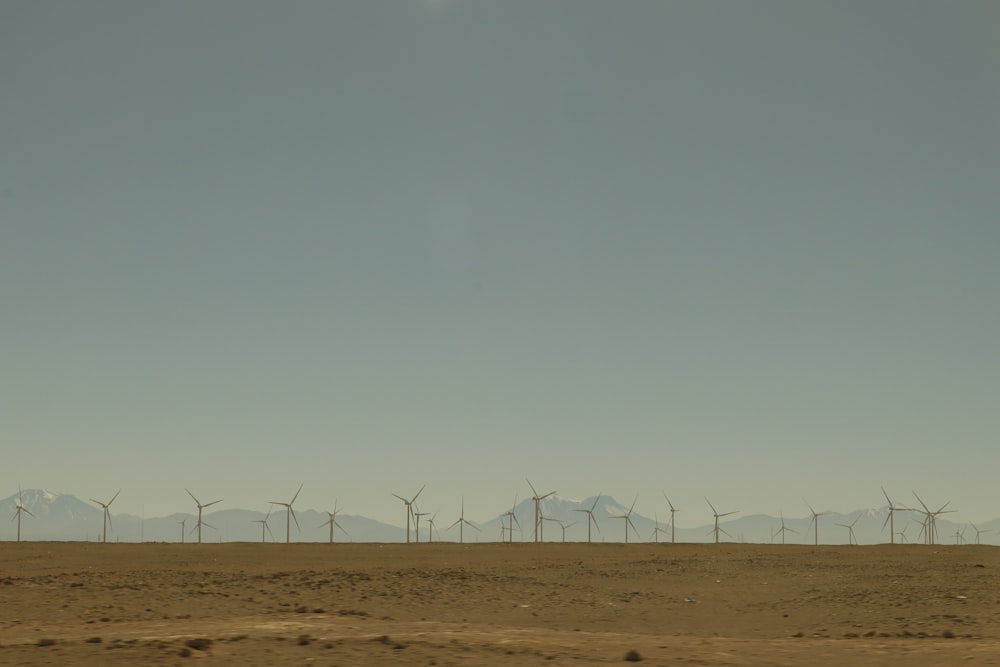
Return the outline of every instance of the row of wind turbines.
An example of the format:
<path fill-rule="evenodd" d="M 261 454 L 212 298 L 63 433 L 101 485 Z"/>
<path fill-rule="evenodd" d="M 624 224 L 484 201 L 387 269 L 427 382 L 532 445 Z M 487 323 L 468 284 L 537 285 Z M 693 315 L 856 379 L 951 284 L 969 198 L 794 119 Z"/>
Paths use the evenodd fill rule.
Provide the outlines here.
<path fill-rule="evenodd" d="M 940 515 L 955 512 L 947 509 L 950 501 L 934 511 L 914 492 L 920 508 L 896 505 L 882 487 L 882 493 L 888 503 L 888 512 L 882 530 L 888 525 L 892 545 L 898 536 L 901 542 L 906 541 L 905 530 L 896 533 L 894 518 L 896 511 L 916 512 L 924 516 L 918 538 L 926 544 L 936 544 L 938 537 L 936 521 Z M 413 541 L 420 543 L 420 520 L 426 516 L 429 531 L 428 541 L 433 542 L 437 513 L 420 512 L 416 502 L 427 485 L 423 485 L 412 497 L 391 494 L 404 504 L 406 523 L 406 543 Z M 554 495 L 557 491 L 540 494 L 526 477 L 534 505 L 533 542 L 544 542 L 544 522 L 555 522 L 561 529 L 564 543 L 567 529 L 578 524 L 544 516 L 541 502 Z M 252 521 L 261 524 L 261 541 L 266 541 L 267 534 L 275 539 L 268 523 L 274 506 L 284 507 L 286 514 L 286 544 L 291 542 L 290 526 L 292 522 L 301 530 L 293 506 L 304 485 L 300 486 L 289 501 L 270 501 L 271 509 L 264 518 Z M 197 542 L 202 543 L 202 527 L 216 528 L 202 519 L 204 510 L 223 501 L 219 499 L 204 504 L 189 490 L 184 488 L 197 507 L 197 522 L 188 533 L 186 529 L 187 519 L 177 522 L 181 527 L 180 535 L 182 544 L 186 536 L 197 533 Z M 516 514 L 517 496 L 512 507 L 500 517 L 500 541 L 513 542 L 514 528 L 522 529 Z M 719 512 L 710 500 L 705 498 L 714 518 L 714 526 L 709 532 L 715 543 L 720 543 L 722 534 L 734 539 L 719 523 L 723 519 L 740 511 Z M 589 508 L 575 508 L 570 511 L 586 514 L 587 542 L 592 542 L 594 529 L 601 532 L 594 512 L 602 496 L 598 494 Z M 91 498 L 103 511 L 103 528 L 101 542 L 107 543 L 108 531 L 112 526 L 110 507 L 120 494 L 120 489 L 106 502 Z M 610 517 L 623 521 L 624 543 L 629 544 L 630 530 L 635 538 L 640 537 L 632 518 L 637 496 L 626 513 Z M 459 527 L 459 542 L 464 544 L 464 530 L 466 526 L 480 533 L 482 528 L 464 517 L 464 497 L 459 517 L 446 530 Z M 334 528 L 338 528 L 346 535 L 350 535 L 336 519 L 340 511 L 335 503 L 333 511 L 325 511 L 329 519 L 319 527 L 329 527 L 329 542 L 334 543 Z M 17 542 L 21 541 L 21 515 L 35 516 L 22 504 L 20 486 L 13 521 L 17 521 Z M 818 512 L 805 500 L 810 512 L 809 526 L 814 530 L 814 544 L 818 546 L 820 518 L 829 512 Z M 670 512 L 670 543 L 676 542 L 675 516 L 678 511 L 664 491 L 663 495 Z M 786 534 L 799 532 L 787 526 L 782 512 L 779 528 L 771 534 L 771 542 L 778 538 L 785 544 Z M 859 513 L 851 522 L 834 524 L 848 530 L 848 544 L 858 544 L 853 529 L 863 514 Z M 657 542 L 666 532 L 656 519 L 651 538 Z M 972 525 L 976 532 L 975 544 L 979 544 L 981 535 L 987 531 Z M 964 530 L 955 534 L 956 543 L 964 542 Z"/>

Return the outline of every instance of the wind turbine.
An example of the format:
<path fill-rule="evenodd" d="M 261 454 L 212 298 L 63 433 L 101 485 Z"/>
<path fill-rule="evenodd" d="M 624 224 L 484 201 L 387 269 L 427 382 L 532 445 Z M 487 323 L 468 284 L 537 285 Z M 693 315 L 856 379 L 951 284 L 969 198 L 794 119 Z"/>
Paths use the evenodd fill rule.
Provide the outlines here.
<path fill-rule="evenodd" d="M 610 518 L 618 518 L 624 520 L 625 528 L 625 544 L 628 544 L 628 529 L 630 525 L 638 538 L 638 532 L 631 519 L 632 512 L 637 501 L 637 496 L 631 506 L 625 515 L 613 516 Z"/>
<path fill-rule="evenodd" d="M 435 527 L 435 520 L 438 513 L 439 512 L 435 512 L 432 517 L 428 519 L 429 531 L 429 543 L 433 543 L 433 531 Z"/>
<path fill-rule="evenodd" d="M 924 534 L 926 543 L 931 545 L 935 544 L 935 540 L 937 535 L 936 530 L 936 519 L 938 515 L 945 513 L 949 513 L 954 510 L 946 512 L 945 508 L 950 504 L 949 500 L 936 511 L 930 511 L 928 507 L 914 491 L 914 494 L 920 503 L 924 510 L 915 510 L 925 515 L 924 527 L 921 532 Z"/>
<path fill-rule="evenodd" d="M 415 541 L 419 544 L 419 525 L 420 517 L 430 515 L 430 512 L 424 512 L 414 511 L 415 525 Z"/>
<path fill-rule="evenodd" d="M 271 505 L 278 505 L 286 507 L 286 544 L 290 543 L 290 518 L 296 523 L 297 529 L 301 530 L 292 507 L 303 486 L 301 483 L 300 486 L 293 498 L 287 503 L 275 501 L 271 501 Z"/>
<path fill-rule="evenodd" d="M 814 526 L 815 541 L 815 545 L 818 545 L 818 518 L 828 512 L 823 512 L 817 513 L 806 500 L 806 503 L 810 510 L 812 517 L 809 525 Z"/>
<path fill-rule="evenodd" d="M 778 531 L 781 535 L 782 539 L 782 544 L 785 544 L 785 533 L 789 531 L 797 534 L 796 530 L 786 527 L 783 517 L 783 514 L 781 514 L 781 526 Z"/>
<path fill-rule="evenodd" d="M 902 530 L 897 533 L 900 538 L 901 544 L 905 544 L 909 542 L 906 536 L 906 530 L 909 526 L 912 521 L 913 520 L 909 520 Z"/>
<path fill-rule="evenodd" d="M 252 522 L 262 524 L 262 543 L 266 542 L 265 541 L 265 531 L 271 535 L 273 542 L 274 537 L 268 523 L 271 509 L 270 507 L 264 519 L 258 520 L 253 520 Z"/>
<path fill-rule="evenodd" d="M 594 515 L 594 511 L 600 499 L 601 495 L 600 492 L 595 498 L 592 506 L 588 509 L 581 509 L 577 508 L 572 510 L 573 511 L 585 513 L 588 515 L 588 543 L 591 543 L 591 526 L 596 527 L 600 534 L 600 530 Z"/>
<path fill-rule="evenodd" d="M 17 542 L 21 542 L 21 517 L 22 513 L 26 513 L 30 516 L 35 517 L 22 503 L 22 492 L 19 486 L 18 493 L 18 497 L 16 503 L 16 508 L 14 516 L 12 517 L 12 521 L 17 520 Z"/>
<path fill-rule="evenodd" d="M 674 507 L 669 499 L 663 491 L 664 496 L 670 508 L 671 516 L 671 543 L 675 543 L 675 523 L 674 516 L 677 511 Z"/>
<path fill-rule="evenodd" d="M 328 521 L 320 525 L 320 527 L 330 525 L 329 543 L 332 544 L 334 540 L 334 527 L 340 528 L 345 534 L 348 534 L 346 530 L 337 522 L 336 517 L 339 512 L 336 502 L 333 512 L 326 512 L 329 517 Z"/>
<path fill-rule="evenodd" d="M 512 545 L 513 527 L 516 522 L 519 529 L 521 528 L 518 520 L 516 516 L 515 510 L 517 503 L 517 498 L 515 494 L 515 498 L 511 510 L 503 515 L 510 518 L 508 529 L 508 543 Z"/>
<path fill-rule="evenodd" d="M 567 524 L 560 521 L 558 521 L 562 531 L 562 542 L 565 543 L 566 541 L 566 530 L 576 524 L 575 522 Z"/>
<path fill-rule="evenodd" d="M 882 529 L 883 531 L 888 523 L 890 530 L 890 544 L 894 544 L 894 538 L 895 534 L 894 527 L 894 511 L 905 511 L 910 509 L 908 508 L 895 506 L 887 494 L 883 486 L 881 488 L 884 496 L 888 503 L 888 515 L 883 525 Z"/>
<path fill-rule="evenodd" d="M 91 498 L 91 500 L 102 507 L 104 519 L 104 529 L 102 542 L 106 544 L 107 530 L 110 523 L 111 525 L 111 519 L 109 511 L 110 506 L 118 496 L 121 490 L 120 490 L 106 503 L 104 503 L 95 499 Z"/>
<path fill-rule="evenodd" d="M 426 485 L 425 485 L 409 500 L 395 493 L 391 494 L 403 502 L 406 508 L 406 519 L 407 523 L 406 536 L 406 543 L 410 543 L 410 533 L 411 519 L 413 512 L 412 505 L 423 490 Z"/>
<path fill-rule="evenodd" d="M 204 525 L 214 529 L 214 527 L 202 521 L 202 516 L 203 509 L 223 501 L 220 499 L 203 505 L 188 489 L 184 488 L 195 501 L 198 508 L 198 520 L 195 528 L 197 529 L 198 537 L 198 543 L 200 544 L 202 540 L 202 526 Z"/>
<path fill-rule="evenodd" d="M 460 544 L 464 543 L 464 525 L 468 525 L 478 531 L 480 531 L 479 527 L 464 518 L 464 497 L 462 498 L 461 513 L 460 517 L 447 529 L 449 530 L 457 525 L 460 529 Z"/>
<path fill-rule="evenodd" d="M 970 526 L 975 530 L 976 534 L 975 540 L 975 544 L 981 544 L 980 539 L 981 534 L 989 532 L 992 532 L 993 529 L 989 529 L 983 530 L 979 529 L 976 525 L 970 522 Z"/>
<path fill-rule="evenodd" d="M 713 533 L 714 531 L 714 539 L 715 543 L 719 543 L 719 533 L 721 532 L 731 537 L 733 536 L 719 527 L 719 519 L 726 516 L 738 513 L 738 511 L 732 511 L 720 514 L 714 507 L 709 500 L 705 497 L 706 502 L 708 503 L 713 512 L 715 523 Z"/>
<path fill-rule="evenodd" d="M 658 521 L 658 517 L 654 511 L 654 523 L 655 521 L 654 529 L 651 535 L 654 538 L 654 542 L 658 543 L 658 537 L 660 533 L 665 533 L 666 531 L 660 528 Z"/>
<path fill-rule="evenodd" d="M 541 501 L 546 498 L 555 494 L 556 490 L 540 496 L 529 480 L 526 477 L 526 480 L 532 490 L 533 494 L 532 498 L 535 504 L 534 542 L 539 542 L 540 535 L 539 534 L 541 523 Z"/>
<path fill-rule="evenodd" d="M 854 532 L 854 527 L 859 519 L 861 518 L 862 514 L 860 512 L 850 524 L 845 524 L 839 523 L 835 525 L 839 525 L 837 526 L 848 528 L 849 532 L 849 545 L 857 545 L 857 541 Z"/>
<path fill-rule="evenodd" d="M 181 543 L 183 544 L 185 541 L 185 530 L 186 518 L 179 521 L 178 520 L 177 524 L 181 525 L 182 529 L 181 530 Z"/>

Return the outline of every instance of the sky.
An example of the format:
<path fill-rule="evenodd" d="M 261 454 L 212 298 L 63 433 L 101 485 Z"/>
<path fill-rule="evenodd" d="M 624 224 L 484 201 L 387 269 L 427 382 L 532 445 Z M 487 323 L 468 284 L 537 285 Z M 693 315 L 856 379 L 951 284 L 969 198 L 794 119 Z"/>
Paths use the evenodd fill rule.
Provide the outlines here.
<path fill-rule="evenodd" d="M 1000 457 L 1000 3 L 986 1 L 778 2 L 523 0 L 176 1 L 172 2 L 4 0 L 0 16 L 0 495 L 23 487 L 104 499 L 123 489 L 112 510 L 150 516 L 193 511 L 187 488 L 205 502 L 261 510 L 303 488 L 295 507 L 342 510 L 402 526 L 404 506 L 391 494 L 420 495 L 421 510 L 488 520 L 536 490 L 574 498 L 608 493 L 645 516 L 666 516 L 665 491 L 689 526 L 712 521 L 704 495 L 721 511 L 793 515 L 884 506 L 880 485 L 899 503 L 951 504 L 956 520 L 984 521 L 1000 516 L 996 479 Z"/>

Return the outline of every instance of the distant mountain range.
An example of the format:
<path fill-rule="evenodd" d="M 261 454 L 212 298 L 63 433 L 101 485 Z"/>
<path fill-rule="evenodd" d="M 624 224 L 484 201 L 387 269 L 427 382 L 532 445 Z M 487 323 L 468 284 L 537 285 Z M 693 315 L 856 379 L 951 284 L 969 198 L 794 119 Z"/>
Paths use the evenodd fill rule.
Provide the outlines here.
<path fill-rule="evenodd" d="M 285 541 L 287 528 L 292 542 L 326 542 L 330 540 L 329 514 L 314 510 L 295 511 L 297 521 L 286 527 L 286 509 L 277 507 L 269 515 L 254 510 L 224 509 L 203 514 L 202 541 L 211 542 Z M 31 515 L 21 514 L 21 540 L 42 541 L 100 541 L 103 529 L 103 510 L 97 505 L 70 495 L 34 489 L 21 491 L 21 501 Z M 609 495 L 573 501 L 553 494 L 538 503 L 542 517 L 539 537 L 547 542 L 587 542 L 588 512 L 592 509 L 591 539 L 595 542 L 624 542 L 628 508 Z M 735 514 L 720 520 L 720 542 L 782 543 L 782 521 L 785 543 L 814 544 L 816 528 L 810 517 L 784 518 L 759 514 L 742 516 Z M 131 514 L 111 514 L 108 542 L 192 542 L 197 540 L 197 515 L 179 513 L 168 516 L 143 519 Z M 846 513 L 826 512 L 819 516 L 819 544 L 848 544 L 852 526 L 856 544 L 889 543 L 888 506 Z M 513 542 L 533 541 L 535 503 L 529 498 L 487 522 L 463 526 L 461 536 L 465 542 L 510 541 L 509 525 L 513 524 Z M 406 541 L 406 529 L 357 515 L 337 514 L 333 541 L 388 543 Z M 1000 518 L 978 525 L 952 523 L 942 516 L 936 522 L 937 544 L 977 543 L 1000 545 Z M 670 542 L 671 522 L 631 513 L 628 542 Z M 924 514 L 909 510 L 896 510 L 893 520 L 897 542 L 923 542 Z M 419 523 L 419 541 L 457 541 L 461 538 L 456 516 L 437 519 L 432 527 L 425 516 Z M 673 531 L 676 542 L 714 542 L 714 525 L 687 526 L 680 520 Z M 0 521 L 0 541 L 16 540 L 16 521 Z M 18 495 L 14 494 L 0 501 L 7 517 L 15 517 Z M 415 526 L 411 526 L 411 540 L 417 540 Z"/>

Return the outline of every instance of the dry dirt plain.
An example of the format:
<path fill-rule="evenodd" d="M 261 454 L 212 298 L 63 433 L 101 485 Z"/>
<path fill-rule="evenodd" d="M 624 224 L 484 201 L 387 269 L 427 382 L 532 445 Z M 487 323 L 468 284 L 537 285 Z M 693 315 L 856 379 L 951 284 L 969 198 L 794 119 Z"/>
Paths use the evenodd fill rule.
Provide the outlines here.
<path fill-rule="evenodd" d="M 1000 548 L 983 546 L 895 546 L 827 547 L 721 544 L 542 544 L 389 544 L 186 544 L 0 543 L 0 665 L 465 665 L 620 664 L 634 660 L 655 665 L 1000 665 Z"/>

